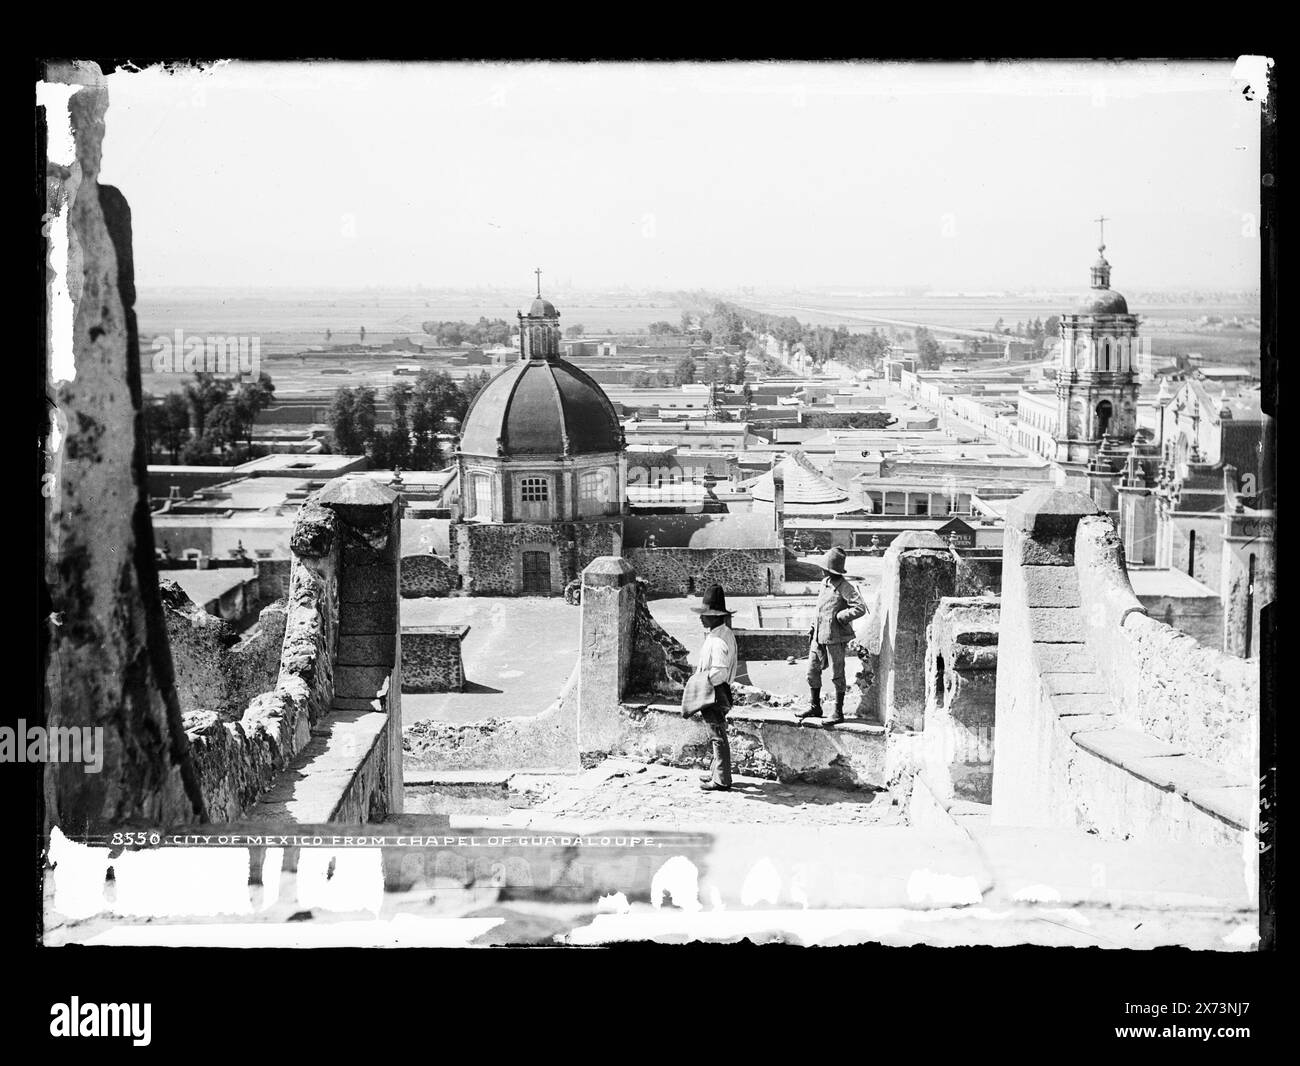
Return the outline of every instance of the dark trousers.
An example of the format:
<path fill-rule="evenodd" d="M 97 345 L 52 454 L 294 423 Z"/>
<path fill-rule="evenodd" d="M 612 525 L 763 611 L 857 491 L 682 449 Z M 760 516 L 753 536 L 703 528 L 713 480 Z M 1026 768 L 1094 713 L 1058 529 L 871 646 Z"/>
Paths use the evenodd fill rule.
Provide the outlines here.
<path fill-rule="evenodd" d="M 726 724 L 726 710 L 719 708 L 712 708 L 701 712 L 701 716 L 710 732 L 712 782 L 729 787 L 732 783 L 731 768 L 731 756 Z M 729 708 L 731 702 L 729 685 L 719 685 L 719 689 L 725 689 L 725 694 L 718 692 L 722 702 Z"/>

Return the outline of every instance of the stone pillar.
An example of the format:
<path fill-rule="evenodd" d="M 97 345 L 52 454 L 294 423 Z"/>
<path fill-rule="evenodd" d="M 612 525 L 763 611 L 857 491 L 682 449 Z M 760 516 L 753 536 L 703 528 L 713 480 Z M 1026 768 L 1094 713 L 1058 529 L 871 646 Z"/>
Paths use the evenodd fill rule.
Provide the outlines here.
<path fill-rule="evenodd" d="M 880 721 L 894 731 L 920 732 L 924 725 L 926 694 L 924 677 L 928 626 L 941 599 L 956 592 L 956 558 L 943 540 L 933 533 L 906 532 L 895 538 L 887 549 L 878 604 L 882 617 L 871 624 L 878 629 L 880 643 L 876 675 L 877 711 Z"/>
<path fill-rule="evenodd" d="M 43 772 L 47 829 L 58 824 L 67 835 L 132 819 L 156 826 L 207 820 L 203 796 L 182 721 L 157 574 L 142 427 L 142 387 L 134 299 L 130 209 L 117 189 L 98 185 L 108 95 L 102 74 L 93 63 L 50 64 L 47 81 L 77 87 L 64 108 L 50 104 L 47 119 L 51 130 L 73 129 L 73 157 L 47 160 L 49 347 L 42 349 L 43 379 L 50 406 L 44 483 L 45 555 L 40 594 L 45 710 L 18 705 L 11 718 L 91 740 L 96 756 L 81 748 L 81 762 L 32 762 L 26 769 L 35 776 Z M 59 324 L 64 313 L 71 315 L 66 332 Z M 86 772 L 100 758 L 98 772 Z"/>
<path fill-rule="evenodd" d="M 1075 564 L 1075 535 L 1081 518 L 1101 512 L 1088 496 L 1046 486 L 1028 492 L 1010 502 L 1006 508 L 995 711 L 994 770 L 992 789 L 993 817 L 997 824 L 1049 826 L 1053 724 L 1043 703 L 1043 686 L 1049 683 L 1035 666 L 1033 613 L 1061 612 L 1061 625 L 1067 625 L 1083 606 Z M 1100 684 L 1068 686 L 1078 675 L 1056 674 L 1062 685 L 1052 691 L 1100 693 Z M 1043 614 L 1045 626 L 1052 624 L 1050 614 Z"/>
<path fill-rule="evenodd" d="M 998 640 L 999 601 L 990 597 L 942 598 L 930 624 L 925 669 L 927 700 L 924 729 L 923 768 L 932 792 L 942 800 L 963 800 L 987 804 L 991 802 Z"/>
<path fill-rule="evenodd" d="M 401 497 L 390 488 L 365 475 L 351 474 L 330 481 L 316 497 L 317 504 L 335 513 L 341 545 L 339 557 L 339 633 L 334 679 L 335 701 L 371 701 L 381 697 L 388 714 L 388 780 L 384 783 L 389 815 L 402 814 L 401 636 L 400 623 Z"/>
<path fill-rule="evenodd" d="M 1132 565 L 1153 565 L 1156 559 L 1156 540 L 1155 499 L 1150 490 L 1142 487 L 1119 486 L 1117 490 L 1119 501 L 1119 521 L 1126 560 Z"/>
<path fill-rule="evenodd" d="M 582 573 L 578 700 L 578 737 L 580 754 L 608 751 L 619 735 L 617 720 L 619 703 L 625 687 L 631 662 L 637 599 L 635 569 L 622 557 L 605 556 L 593 560 Z"/>

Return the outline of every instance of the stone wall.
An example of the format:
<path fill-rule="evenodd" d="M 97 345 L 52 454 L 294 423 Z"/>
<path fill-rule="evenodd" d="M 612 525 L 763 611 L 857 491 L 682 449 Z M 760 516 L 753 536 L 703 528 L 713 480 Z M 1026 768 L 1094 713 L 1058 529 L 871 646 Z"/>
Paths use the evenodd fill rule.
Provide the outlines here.
<path fill-rule="evenodd" d="M 579 769 L 577 729 L 577 688 L 578 672 L 576 666 L 558 699 L 542 713 L 531 717 L 493 718 L 462 724 L 426 720 L 414 723 L 404 729 L 403 744 L 405 767 L 412 770 L 488 770 L 575 771 Z"/>
<path fill-rule="evenodd" d="M 160 585 L 180 702 L 187 712 L 210 711 L 228 722 L 240 718 L 251 699 L 276 687 L 287 614 L 285 605 L 277 602 L 261 610 L 259 624 L 242 639 L 230 624 L 211 615 L 192 602 L 179 585 L 163 577 Z"/>
<path fill-rule="evenodd" d="M 824 784 L 847 788 L 885 788 L 890 778 L 884 729 L 868 722 L 848 721 L 831 729 L 803 726 L 791 718 L 787 710 L 737 705 L 727 717 L 734 772 L 770 780 Z M 698 715 L 684 719 L 678 706 L 669 704 L 642 704 L 631 699 L 611 710 L 614 717 L 603 732 L 605 748 L 583 748 L 583 764 L 590 767 L 610 755 L 677 767 L 707 769 L 710 764 L 709 731 Z"/>
<path fill-rule="evenodd" d="M 698 595 L 711 585 L 720 584 L 729 595 L 764 595 L 780 591 L 785 577 L 785 553 L 781 547 L 715 548 L 656 547 L 631 549 L 625 554 L 639 576 L 646 580 L 650 595 Z"/>
<path fill-rule="evenodd" d="M 201 705 L 186 712 L 184 720 L 211 822 L 232 821 L 242 817 L 273 784 L 277 775 L 288 767 L 309 742 L 312 730 L 330 711 L 334 694 L 334 670 L 339 624 L 338 577 L 340 550 L 336 516 L 310 496 L 299 511 L 290 541 L 294 554 L 279 669 L 274 687 L 254 697 L 237 718 L 229 720 Z"/>
<path fill-rule="evenodd" d="M 550 594 L 562 595 L 566 585 L 597 557 L 619 554 L 621 547 L 621 519 L 550 524 L 511 523 L 507 524 L 453 523 L 450 528 L 450 554 L 462 579 L 462 588 L 470 595 L 520 595 L 523 591 L 522 553 L 527 550 L 544 551 L 550 553 Z"/>
<path fill-rule="evenodd" d="M 254 562 L 257 571 L 258 585 L 258 598 L 263 603 L 271 603 L 288 597 L 291 583 L 292 562 L 290 558 L 282 559 L 259 559 Z"/>
<path fill-rule="evenodd" d="M 886 553 L 876 600 L 870 610 L 863 638 L 849 647 L 863 659 L 863 671 L 858 683 L 863 699 L 858 713 L 881 723 L 892 732 L 919 733 L 924 727 L 926 701 L 925 668 L 930 622 L 941 600 L 956 593 L 956 556 L 936 534 L 908 532 L 895 539 Z"/>
<path fill-rule="evenodd" d="M 401 559 L 401 595 L 408 598 L 417 597 L 436 597 L 445 596 L 460 586 L 460 576 L 447 559 L 433 555 L 407 555 Z"/>
<path fill-rule="evenodd" d="M 1257 817 L 1255 775 L 1259 705 L 1258 679 L 1249 664 L 1211 649 L 1149 617 L 1130 587 L 1115 523 L 1083 495 L 1040 488 L 1008 505 L 996 704 L 993 815 L 999 824 L 1027 826 L 1074 825 L 1104 837 L 1238 842 L 1250 837 Z"/>
<path fill-rule="evenodd" d="M 789 658 L 806 659 L 809 653 L 810 633 L 805 629 L 734 629 L 739 658 L 745 662 L 784 660 Z M 846 663 L 846 674 L 852 673 Z"/>
<path fill-rule="evenodd" d="M 1141 595 L 1139 599 L 1151 618 L 1156 619 L 1175 629 L 1188 635 L 1208 648 L 1221 649 L 1223 638 L 1223 602 L 1217 594 L 1198 597 L 1155 595 Z"/>
<path fill-rule="evenodd" d="M 933 794 L 942 801 L 961 800 L 990 804 L 994 769 L 993 756 L 1000 605 L 995 597 L 942 598 L 929 627 L 925 664 L 926 704 L 923 751 L 925 778 Z"/>
<path fill-rule="evenodd" d="M 431 625 L 418 627 L 410 626 L 402 628 L 402 677 L 403 691 L 409 693 L 431 693 L 463 690 L 465 675 L 462 656 L 462 644 L 471 627 L 464 625 Z"/>
<path fill-rule="evenodd" d="M 692 672 L 688 650 L 675 638 L 661 627 L 650 611 L 646 598 L 646 582 L 638 578 L 636 585 L 637 597 L 633 633 L 634 644 L 626 686 L 631 692 L 680 698 L 686 680 Z"/>
<path fill-rule="evenodd" d="M 398 623 L 399 497 L 367 477 L 336 478 L 306 500 L 298 513 L 291 536 L 292 568 L 279 671 L 274 689 L 254 697 L 238 720 L 227 721 L 212 711 L 194 710 L 184 719 L 211 821 L 231 821 L 245 816 L 265 820 L 375 820 L 401 811 L 401 737 L 389 721 L 400 721 L 401 645 Z"/>
<path fill-rule="evenodd" d="M 203 797 L 182 719 L 158 583 L 142 420 L 142 395 L 133 269 L 131 212 L 120 191 L 98 184 L 109 92 L 96 65 L 56 63 L 45 68 L 47 82 L 77 87 L 64 109 L 51 105 L 46 118 L 53 131 L 72 130 L 71 158 L 50 158 L 46 166 L 48 345 L 39 346 L 48 422 L 43 490 L 45 537 L 40 604 L 46 728 L 103 729 L 103 772 L 88 775 L 77 763 L 48 762 L 27 772 L 43 775 L 46 828 L 58 824 L 70 837 L 89 828 L 138 820 L 155 826 L 204 820 Z M 58 131 L 48 141 L 53 153 L 61 140 Z"/>

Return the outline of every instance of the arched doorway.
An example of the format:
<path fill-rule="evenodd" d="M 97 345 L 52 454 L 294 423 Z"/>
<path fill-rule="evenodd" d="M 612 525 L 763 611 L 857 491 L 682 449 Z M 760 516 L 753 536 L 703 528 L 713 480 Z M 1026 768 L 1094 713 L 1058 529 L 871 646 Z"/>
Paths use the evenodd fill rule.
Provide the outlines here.
<path fill-rule="evenodd" d="M 1113 408 L 1110 400 L 1103 400 L 1095 407 L 1096 421 L 1096 437 L 1099 438 L 1105 435 L 1108 426 L 1113 416 Z"/>

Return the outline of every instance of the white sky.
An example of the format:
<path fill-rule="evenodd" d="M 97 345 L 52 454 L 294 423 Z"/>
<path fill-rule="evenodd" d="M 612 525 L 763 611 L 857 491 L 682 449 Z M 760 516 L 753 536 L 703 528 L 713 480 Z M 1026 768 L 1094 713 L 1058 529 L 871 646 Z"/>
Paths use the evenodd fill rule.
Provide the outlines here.
<path fill-rule="evenodd" d="M 1108 216 L 1107 241 L 1115 288 L 1255 288 L 1258 284 L 1259 102 L 1246 99 L 1230 64 L 589 64 L 231 64 L 204 72 L 111 74 L 102 182 L 119 185 L 133 208 L 137 279 L 144 286 L 531 286 L 533 268 L 575 287 L 900 286 L 977 289 L 1086 287 L 1100 212 Z"/>

